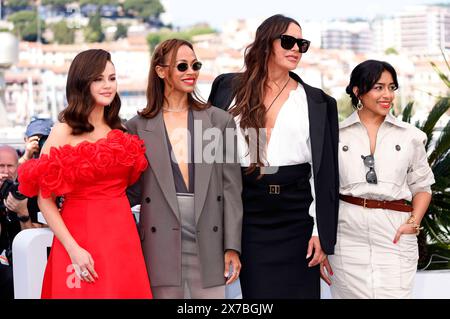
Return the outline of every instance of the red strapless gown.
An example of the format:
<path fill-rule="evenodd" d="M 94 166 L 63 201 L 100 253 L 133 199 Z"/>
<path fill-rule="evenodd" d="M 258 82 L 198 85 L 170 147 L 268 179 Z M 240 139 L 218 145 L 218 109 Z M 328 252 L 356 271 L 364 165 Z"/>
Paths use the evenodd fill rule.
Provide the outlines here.
<path fill-rule="evenodd" d="M 99 278 L 92 284 L 77 279 L 68 254 L 58 239 L 54 238 L 43 281 L 42 298 L 152 298 L 149 280 L 137 230 L 126 194 L 126 188 L 137 180 L 148 164 L 145 155 L 144 142 L 135 136 L 113 129 L 106 137 L 94 143 L 85 141 L 75 146 L 66 145 L 58 148 L 51 148 L 49 155 L 42 155 L 40 159 L 28 161 L 19 167 L 20 192 L 30 197 L 36 195 L 40 190 L 43 197 L 64 195 L 64 200 L 61 215 L 67 228 L 79 245 L 90 253 L 94 261 L 94 266 Z"/>

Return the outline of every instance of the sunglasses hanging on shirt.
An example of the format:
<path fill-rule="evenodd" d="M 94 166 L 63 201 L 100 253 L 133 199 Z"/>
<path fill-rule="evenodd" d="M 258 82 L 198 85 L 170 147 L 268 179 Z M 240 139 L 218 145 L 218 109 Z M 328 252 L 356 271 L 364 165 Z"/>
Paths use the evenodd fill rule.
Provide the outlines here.
<path fill-rule="evenodd" d="M 377 177 L 376 173 L 374 169 L 374 156 L 372 155 L 365 156 L 361 155 L 362 160 L 363 158 L 364 165 L 368 167 L 370 169 L 369 170 L 366 175 L 366 181 L 370 184 L 377 184 Z"/>

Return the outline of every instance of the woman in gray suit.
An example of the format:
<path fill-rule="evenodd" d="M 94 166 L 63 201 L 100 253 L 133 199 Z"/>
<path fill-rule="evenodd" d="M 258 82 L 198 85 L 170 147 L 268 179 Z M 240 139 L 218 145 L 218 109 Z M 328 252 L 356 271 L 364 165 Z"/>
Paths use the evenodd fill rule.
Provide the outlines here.
<path fill-rule="evenodd" d="M 242 209 L 241 193 L 242 187 L 240 166 L 235 157 L 236 134 L 234 121 L 231 115 L 224 111 L 201 102 L 195 92 L 195 86 L 202 64 L 197 59 L 191 44 L 184 40 L 171 39 L 160 44 L 154 52 L 149 73 L 147 93 L 147 106 L 126 124 L 129 132 L 139 135 L 145 142 L 150 166 L 141 177 L 140 181 L 129 189 L 128 195 L 132 205 L 141 204 L 139 230 L 154 298 L 225 298 L 225 283 L 230 284 L 238 278 L 241 265 L 239 258 L 241 245 Z"/>

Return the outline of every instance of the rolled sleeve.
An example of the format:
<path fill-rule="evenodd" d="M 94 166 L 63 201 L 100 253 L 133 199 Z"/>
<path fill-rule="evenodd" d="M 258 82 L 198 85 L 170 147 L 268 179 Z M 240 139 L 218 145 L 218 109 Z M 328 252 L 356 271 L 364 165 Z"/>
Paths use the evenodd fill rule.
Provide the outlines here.
<path fill-rule="evenodd" d="M 427 139 L 425 133 L 421 132 L 412 140 L 413 153 L 412 160 L 408 168 L 407 179 L 407 183 L 410 190 L 413 196 L 420 192 L 426 192 L 431 194 L 431 185 L 435 183 L 434 175 L 428 163 L 427 155 L 426 153 L 425 146 Z"/>

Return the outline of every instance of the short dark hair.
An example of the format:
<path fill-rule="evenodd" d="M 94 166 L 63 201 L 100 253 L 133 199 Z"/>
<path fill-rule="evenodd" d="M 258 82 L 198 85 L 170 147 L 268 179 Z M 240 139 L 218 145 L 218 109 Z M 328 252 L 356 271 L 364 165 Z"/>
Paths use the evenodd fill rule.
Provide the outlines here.
<path fill-rule="evenodd" d="M 91 49 L 82 52 L 77 55 L 72 62 L 68 74 L 66 88 L 66 94 L 68 105 L 58 116 L 59 121 L 68 124 L 72 129 L 72 135 L 79 135 L 86 132 L 93 132 L 94 126 L 87 120 L 95 106 L 95 102 L 90 92 L 90 85 L 98 76 L 102 74 L 108 61 L 112 63 L 110 53 L 101 49 Z M 113 129 L 117 129 L 124 130 L 119 114 L 121 102 L 118 92 L 114 98 L 110 105 L 104 109 L 104 117 L 107 124 Z"/>
<path fill-rule="evenodd" d="M 358 88 L 358 95 L 361 96 L 370 91 L 380 78 L 383 72 L 386 71 L 390 73 L 393 79 L 394 83 L 397 89 L 399 87 L 397 79 L 397 75 L 395 70 L 392 65 L 384 61 L 372 60 L 366 60 L 355 67 L 352 72 L 350 78 L 350 82 L 346 88 L 346 92 L 351 98 L 353 107 L 356 107 L 358 103 L 359 99 L 353 92 L 353 88 L 356 87 Z"/>

